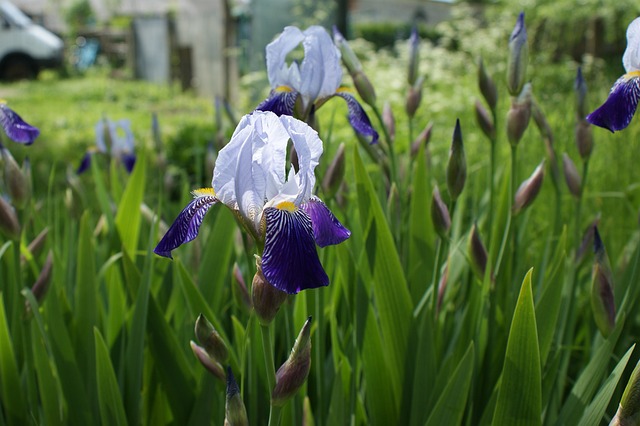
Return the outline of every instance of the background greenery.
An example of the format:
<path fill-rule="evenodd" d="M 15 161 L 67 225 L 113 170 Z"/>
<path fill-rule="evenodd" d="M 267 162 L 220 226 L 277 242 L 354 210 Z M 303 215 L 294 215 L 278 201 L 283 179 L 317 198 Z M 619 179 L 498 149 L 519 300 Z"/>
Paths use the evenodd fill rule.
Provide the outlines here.
<path fill-rule="evenodd" d="M 307 384 L 283 410 L 282 424 L 603 424 L 613 417 L 637 355 L 632 349 L 640 330 L 637 310 L 638 252 L 638 151 L 640 130 L 636 119 L 627 130 L 613 134 L 594 128 L 595 147 L 578 219 L 576 202 L 563 185 L 558 199 L 548 172 L 537 200 L 518 220 L 517 249 L 498 256 L 509 213 L 509 149 L 503 124 L 510 103 L 504 86 L 508 38 L 519 11 L 504 5 L 484 10 L 457 8 L 455 19 L 434 29 L 434 43 L 421 40 L 419 70 L 425 77 L 422 102 L 410 129 L 404 110 L 409 49 L 404 39 L 381 51 L 363 38 L 351 42 L 378 94 L 377 108 L 388 102 L 396 118 L 394 146 L 401 165 L 395 196 L 380 166 L 368 157 L 345 120 L 346 108 L 338 100 L 327 103 L 317 113 L 326 151 L 317 172 L 320 183 L 341 142 L 347 145 L 344 185 L 335 196 L 319 192 L 354 235 L 342 245 L 319 250 L 332 283 L 328 288 L 304 292 L 287 300 L 274 324 L 276 368 L 284 361 L 305 318 L 313 314 L 312 369 Z M 150 253 L 166 227 L 190 198 L 189 191 L 210 184 L 212 155 L 227 141 L 236 123 L 221 111 L 217 120 L 213 101 L 178 92 L 178 88 L 107 78 L 108 70 L 94 69 L 81 77 L 63 78 L 47 73 L 39 81 L 0 86 L 0 94 L 27 120 L 43 132 L 31 148 L 6 142 L 18 162 L 31 157 L 34 193 L 28 208 L 19 211 L 22 230 L 20 241 L 0 238 L 0 424 L 220 424 L 224 417 L 224 384 L 208 373 L 190 352 L 194 321 L 203 312 L 230 346 L 229 363 L 240 383 L 251 424 L 267 424 L 269 401 L 259 328 L 239 289 L 238 280 L 250 285 L 255 269 L 251 246 L 244 243 L 229 211 L 214 208 L 206 217 L 198 239 L 175 252 L 173 263 Z M 628 1 L 605 7 L 586 1 L 578 13 L 564 13 L 563 4 L 551 2 L 524 5 L 531 49 L 528 80 L 553 132 L 556 153 L 566 152 L 580 165 L 574 138 L 575 104 L 573 83 L 580 64 L 589 88 L 590 110 L 604 100 L 613 82 L 623 71 L 620 59 L 626 25 L 639 10 Z M 574 253 L 588 224 L 595 219 L 612 265 L 618 311 L 617 326 L 608 338 L 603 338 L 594 323 L 590 305 L 592 254 L 577 263 Z M 94 124 L 102 117 L 131 119 L 139 157 L 133 174 L 128 177 L 117 163 L 100 157 L 89 172 L 77 177 L 74 172 L 85 150 L 94 144 Z M 449 237 L 441 242 L 432 227 L 430 212 L 432 190 L 437 184 L 446 200 L 446 170 L 455 119 L 460 119 L 468 167 L 467 185 L 455 208 Z M 497 168 L 490 176 L 489 143 L 476 123 L 473 106 L 479 96 L 476 64 L 480 55 L 499 89 Z M 472 272 L 466 245 L 474 222 L 488 247 L 490 264 L 503 263 L 493 282 Z M 524 180 L 547 154 L 540 133 L 532 122 L 519 146 L 518 181 Z M 250 112 L 268 93 L 265 73 L 245 76 L 241 99 L 233 101 L 235 116 Z M 580 50 L 578 37 L 596 15 L 602 18 L 607 50 Z M 40 275 L 48 252 L 53 255 L 47 295 L 37 302 L 29 290 Z M 434 125 L 429 144 L 410 160 L 409 143 L 429 122 Z M 436 315 L 433 295 L 441 276 L 447 277 L 443 301 Z M 162 144 L 158 148 L 151 130 L 152 112 L 159 118 Z M 36 251 L 27 245 L 46 228 L 46 243 Z M 488 205 L 491 181 L 498 191 L 494 207 Z M 562 228 L 553 226 L 558 205 Z"/>

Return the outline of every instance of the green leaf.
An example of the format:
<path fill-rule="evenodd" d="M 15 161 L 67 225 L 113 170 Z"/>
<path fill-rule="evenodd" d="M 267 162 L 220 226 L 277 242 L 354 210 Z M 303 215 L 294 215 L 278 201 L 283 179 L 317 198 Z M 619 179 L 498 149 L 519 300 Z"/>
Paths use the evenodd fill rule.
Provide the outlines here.
<path fill-rule="evenodd" d="M 616 366 L 614 370 L 607 379 L 594 399 L 589 405 L 582 416 L 579 425 L 582 426 L 598 426 L 601 422 L 607 407 L 631 355 L 635 346 L 634 344 L 626 353 Z"/>
<path fill-rule="evenodd" d="M 521 288 L 510 329 L 500 388 L 492 424 L 499 425 L 541 425 L 542 405 L 540 356 L 531 282 L 532 269 L 526 275 Z"/>
<path fill-rule="evenodd" d="M 584 412 L 595 393 L 606 371 L 614 349 L 623 327 L 624 323 L 624 316 L 619 316 L 614 329 L 611 334 L 597 349 L 575 383 L 561 411 L 556 424 L 560 426 L 577 424 L 577 421 Z"/>
<path fill-rule="evenodd" d="M 375 317 L 379 320 L 381 336 L 381 354 L 387 360 L 385 377 L 390 379 L 388 384 L 393 395 L 395 403 L 400 404 L 402 390 L 400 382 L 404 376 L 409 332 L 412 319 L 413 306 L 394 241 L 375 190 L 356 149 L 354 149 L 355 174 L 361 222 L 365 230 L 366 252 L 372 279 L 373 296 L 376 309 Z M 375 328 L 367 326 L 371 331 Z"/>
<path fill-rule="evenodd" d="M 428 426 L 449 425 L 455 425 L 460 424 L 464 414 L 474 366 L 474 344 L 472 342 L 464 356 L 451 376 L 451 378 L 442 392 L 426 423 Z"/>
<path fill-rule="evenodd" d="M 28 424 L 29 420 L 26 415 L 26 404 L 23 398 L 23 389 L 20 382 L 18 368 L 14 352 L 14 348 L 9 331 L 6 315 L 3 294 L 0 292 L 0 378 L 1 400 L 9 424 Z"/>
<path fill-rule="evenodd" d="M 122 198 L 118 206 L 115 224 L 121 239 L 123 245 L 128 253 L 133 256 L 137 247 L 140 230 L 141 214 L 140 207 L 142 203 L 145 189 L 146 175 L 146 161 L 144 153 L 140 153 L 132 173 L 128 181 Z"/>
<path fill-rule="evenodd" d="M 97 161 L 91 161 L 91 168 L 95 186 L 96 195 L 102 212 L 106 217 L 108 228 L 110 232 L 114 229 L 114 219 L 113 212 L 109 195 L 107 191 L 103 171 L 101 170 Z"/>
<path fill-rule="evenodd" d="M 97 390 L 102 424 L 107 425 L 127 425 L 127 420 L 118 384 L 106 344 L 97 328 L 94 328 L 96 359 L 96 368 Z"/>

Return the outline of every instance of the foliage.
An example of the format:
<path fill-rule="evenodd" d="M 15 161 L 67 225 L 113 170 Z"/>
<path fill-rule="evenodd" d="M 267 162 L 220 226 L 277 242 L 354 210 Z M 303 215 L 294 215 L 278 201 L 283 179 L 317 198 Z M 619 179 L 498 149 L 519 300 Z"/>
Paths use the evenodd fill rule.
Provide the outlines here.
<path fill-rule="evenodd" d="M 578 64 L 563 55 L 557 63 L 532 44 L 528 75 L 535 98 L 552 131 L 555 153 L 567 152 L 583 169 L 583 197 L 575 200 L 561 181 L 551 181 L 552 160 L 546 160 L 546 176 L 535 202 L 517 216 L 510 211 L 516 186 L 548 155 L 541 132 L 531 122 L 514 155 L 506 140 L 505 123 L 510 104 L 505 87 L 507 41 L 518 11 L 510 10 L 489 29 L 467 15 L 436 28 L 442 36 L 436 45 L 422 39 L 418 67 L 425 76 L 422 104 L 412 120 L 404 113 L 410 47 L 404 41 L 379 52 L 363 39 L 351 43 L 377 93 L 377 103 L 364 107 L 381 133 L 384 158 L 395 160 L 396 175 L 370 157 L 371 149 L 359 142 L 347 122 L 345 106 L 331 101 L 318 110 L 318 127 L 326 149 L 317 170 L 320 183 L 340 143 L 346 143 L 345 175 L 337 195 L 322 197 L 353 234 L 346 243 L 319 251 L 332 285 L 288 298 L 271 327 L 275 366 L 284 362 L 303 323 L 312 314 L 311 369 L 307 383 L 282 410 L 282 424 L 536 424 L 555 425 L 602 424 L 614 415 L 632 365 L 639 359 L 634 349 L 640 325 L 637 313 L 640 234 L 637 221 L 639 187 L 635 152 L 640 148 L 640 129 L 637 119 L 623 132 L 612 134 L 594 128 L 595 148 L 589 161 L 579 161 L 574 138 L 575 106 L 573 83 Z M 33 169 L 33 198 L 26 208 L 16 211 L 23 229 L 18 240 L 0 236 L 0 419 L 1 424 L 222 424 L 225 413 L 225 386 L 190 354 L 196 318 L 204 313 L 229 348 L 228 363 L 237 377 L 250 424 L 265 424 L 270 410 L 261 329 L 239 283 L 249 286 L 256 270 L 252 245 L 244 239 L 228 209 L 212 209 L 204 221 L 198 239 L 174 252 L 173 262 L 156 256 L 150 251 L 190 197 L 188 190 L 211 179 L 206 150 L 216 133 L 226 140 L 235 124 L 213 120 L 212 102 L 177 93 L 177 88 L 110 79 L 90 72 L 84 79 L 44 80 L 0 87 L 11 106 L 43 131 L 33 147 L 8 146 L 19 161 L 29 155 Z M 131 176 L 115 163 L 100 159 L 84 176 L 73 173 L 84 151 L 94 142 L 93 125 L 104 113 L 113 119 L 130 118 L 140 156 Z M 585 231 L 596 218 L 610 261 L 615 290 L 616 326 L 606 338 L 601 335 L 590 312 L 592 247 L 580 252 Z M 490 142 L 474 119 L 474 101 L 480 98 L 476 66 L 479 55 L 498 86 L 499 104 L 493 117 L 497 137 Z M 445 181 L 455 119 L 460 118 L 467 168 L 466 188 L 455 202 L 447 195 Z M 603 60 L 586 55 L 582 62 L 591 108 L 603 100 L 621 69 L 609 69 Z M 434 188 L 438 187 L 451 214 L 451 228 L 445 236 L 436 235 L 429 213 Z M 474 265 L 476 253 L 468 251 L 471 229 L 476 229 L 487 249 L 488 266 L 482 275 Z M 376 113 L 388 101 L 396 119 L 393 140 Z M 264 76 L 253 75 L 245 88 L 265 97 Z M 156 147 L 151 134 L 151 112 L 158 113 L 162 143 Z M 431 139 L 412 152 L 412 142 L 432 122 Z M 48 252 L 53 260 L 45 296 L 33 283 L 44 282 Z M 256 104 L 246 90 L 237 110 L 249 112 Z M 46 228 L 44 245 L 29 245 Z"/>

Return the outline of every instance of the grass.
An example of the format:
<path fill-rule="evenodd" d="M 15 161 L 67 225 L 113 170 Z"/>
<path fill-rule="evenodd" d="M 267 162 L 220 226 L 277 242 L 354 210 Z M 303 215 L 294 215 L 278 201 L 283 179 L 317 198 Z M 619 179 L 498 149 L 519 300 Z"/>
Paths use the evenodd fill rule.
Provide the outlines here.
<path fill-rule="evenodd" d="M 319 127 L 326 148 L 317 172 L 320 183 L 341 141 L 346 145 L 344 184 L 335 196 L 317 192 L 353 234 L 345 243 L 318 250 L 332 285 L 289 297 L 264 335 L 239 283 L 250 287 L 255 270 L 254 247 L 243 235 L 228 210 L 214 207 L 206 217 L 197 240 L 175 251 L 173 262 L 157 257 L 150 251 L 190 197 L 189 190 L 208 185 L 207 146 L 221 129 L 226 142 L 235 124 L 225 120 L 218 130 L 212 101 L 180 93 L 176 87 L 110 79 L 100 73 L 64 80 L 50 77 L 0 88 L 9 105 L 43 132 L 30 148 L 6 143 L 18 161 L 29 155 L 33 166 L 33 196 L 27 207 L 16 212 L 23 228 L 19 239 L 0 238 L 0 424 L 220 424 L 225 416 L 225 384 L 205 369 L 189 350 L 196 319 L 202 312 L 219 332 L 229 351 L 227 362 L 237 377 L 250 424 L 268 423 L 271 369 L 265 366 L 263 339 L 271 346 L 275 370 L 285 361 L 303 323 L 313 315 L 309 380 L 281 412 L 281 424 L 453 424 L 601 424 L 612 419 L 637 356 L 634 349 L 640 323 L 635 312 L 639 260 L 637 152 L 640 142 L 638 120 L 616 135 L 594 128 L 595 146 L 580 204 L 560 181 L 558 199 L 548 169 L 536 201 L 519 216 L 511 215 L 510 151 L 505 134 L 505 119 L 510 103 L 503 85 L 505 55 L 469 38 L 474 29 L 459 28 L 458 50 L 446 49 L 447 31 L 440 46 L 422 45 L 420 69 L 426 76 L 422 103 L 410 129 L 404 110 L 406 47 L 374 54 L 365 42 L 353 43 L 378 94 L 377 107 L 389 100 L 396 119 L 395 151 L 399 177 L 390 179 L 361 146 L 344 118 L 346 107 L 334 98 L 318 111 Z M 556 154 L 567 152 L 581 169 L 574 138 L 574 62 L 545 62 L 541 53 L 533 52 L 530 71 L 535 97 L 553 130 Z M 127 175 L 115 160 L 99 159 L 82 177 L 73 174 L 84 152 L 94 141 L 93 126 L 103 116 L 131 119 L 139 156 L 132 175 Z M 596 218 L 610 264 L 617 311 L 615 327 L 603 335 L 593 320 L 591 267 L 608 268 L 588 250 L 581 262 L 574 257 L 586 227 Z M 486 57 L 485 64 L 499 87 L 496 166 L 491 174 L 490 145 L 474 119 L 473 104 L 479 96 L 474 65 L 478 53 Z M 467 165 L 467 180 L 460 198 L 453 204 L 445 188 L 448 156 L 456 118 L 460 119 Z M 518 145 L 517 185 L 547 156 L 539 131 L 532 122 Z M 621 68 L 609 70 L 601 60 L 584 63 L 591 109 L 603 100 Z M 438 237 L 430 216 L 433 188 L 437 185 L 451 214 L 451 230 Z M 473 226 L 487 247 L 486 274 L 478 274 L 468 244 Z M 409 154 L 410 136 L 433 122 L 432 140 L 414 158 Z M 156 149 L 151 131 L 151 113 L 158 115 L 164 149 Z M 43 247 L 28 249 L 29 244 L 45 228 L 47 235 Z M 236 107 L 242 113 L 250 111 L 255 100 L 242 99 Z M 32 284 L 38 280 L 49 283 L 44 298 Z M 48 252 L 52 257 L 52 273 L 42 277 Z M 244 86 L 244 93 L 260 93 L 265 89 Z M 495 189 L 495 203 L 489 202 L 491 184 Z"/>

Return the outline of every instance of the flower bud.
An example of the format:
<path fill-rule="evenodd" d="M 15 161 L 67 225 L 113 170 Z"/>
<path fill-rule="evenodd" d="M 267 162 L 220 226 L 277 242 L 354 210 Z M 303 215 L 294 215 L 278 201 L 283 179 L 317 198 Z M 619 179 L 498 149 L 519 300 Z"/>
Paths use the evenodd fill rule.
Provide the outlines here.
<path fill-rule="evenodd" d="M 376 100 L 376 95 L 375 90 L 371 83 L 363 71 L 358 71 L 351 74 L 352 79 L 354 83 L 354 86 L 359 95 L 365 103 L 371 106 L 375 106 Z"/>
<path fill-rule="evenodd" d="M 14 240 L 19 240 L 21 231 L 21 227 L 16 213 L 14 208 L 0 195 L 0 231 L 8 238 Z"/>
<path fill-rule="evenodd" d="M 334 24 L 333 29 L 333 34 L 334 44 L 337 46 L 341 53 L 342 62 L 348 70 L 349 74 L 353 76 L 353 74 L 362 71 L 362 66 L 359 60 L 348 43 L 344 37 L 340 32 Z"/>
<path fill-rule="evenodd" d="M 424 76 L 420 76 L 416 81 L 414 85 L 409 87 L 406 100 L 405 106 L 405 110 L 409 118 L 411 119 L 414 117 L 417 110 L 420 105 L 422 97 L 422 91 L 424 80 Z"/>
<path fill-rule="evenodd" d="M 592 275 L 591 304 L 595 322 L 601 333 L 605 338 L 609 336 L 615 325 L 615 311 L 613 287 L 613 281 L 611 269 L 606 251 L 599 234 L 597 227 L 594 227 L 594 261 Z"/>
<path fill-rule="evenodd" d="M 203 347 L 209 355 L 212 358 L 221 363 L 225 363 L 228 358 L 228 350 L 226 345 L 219 333 L 215 330 L 214 326 L 210 323 L 204 315 L 200 314 L 197 319 L 195 325 L 195 332 L 197 340 Z"/>
<path fill-rule="evenodd" d="M 412 160 L 418 153 L 422 145 L 427 145 L 430 140 L 432 132 L 433 127 L 433 123 L 429 123 L 411 144 L 411 156 Z"/>
<path fill-rule="evenodd" d="M 475 106 L 475 111 L 476 119 L 480 128 L 487 137 L 492 141 L 496 140 L 496 132 L 493 120 L 489 113 L 480 101 L 476 99 Z"/>
<path fill-rule="evenodd" d="M 579 198 L 581 194 L 581 186 L 582 184 L 580 175 L 574 163 L 568 155 L 567 153 L 563 153 L 563 170 L 566 182 L 570 192 L 574 197 Z"/>
<path fill-rule="evenodd" d="M 240 269 L 237 263 L 234 263 L 232 271 L 232 280 L 234 285 L 232 287 L 232 291 L 236 300 L 249 311 L 253 308 L 251 297 L 249 294 L 244 278 Z"/>
<path fill-rule="evenodd" d="M 223 369 L 221 365 L 215 360 L 210 357 L 205 349 L 197 345 L 194 341 L 190 341 L 190 344 L 192 351 L 201 364 L 215 377 L 222 381 L 225 381 L 225 374 Z"/>
<path fill-rule="evenodd" d="M 455 200 L 459 197 L 464 187 L 466 179 L 466 161 L 461 129 L 459 120 L 457 118 L 452 140 L 447 168 L 447 186 L 452 199 Z"/>
<path fill-rule="evenodd" d="M 310 339 L 311 327 L 311 317 L 308 317 L 297 338 L 287 361 L 280 367 L 276 373 L 276 384 L 272 392 L 271 401 L 272 405 L 279 406 L 283 406 L 302 386 L 306 381 L 310 369 L 311 361 L 311 343 Z"/>
<path fill-rule="evenodd" d="M 451 226 L 451 221 L 449 212 L 447 207 L 442 200 L 438 187 L 435 186 L 432 194 L 431 213 L 432 221 L 435 229 L 439 236 L 444 239 L 446 236 Z"/>
<path fill-rule="evenodd" d="M 497 89 L 495 83 L 491 77 L 487 74 L 482 58 L 479 58 L 478 65 L 478 82 L 481 93 L 489 106 L 491 110 L 495 112 L 497 106 L 498 94 Z"/>
<path fill-rule="evenodd" d="M 9 150 L 2 146 L 0 146 L 0 152 L 3 162 L 4 179 L 7 191 L 14 207 L 21 209 L 25 207 L 30 197 L 30 184 Z"/>
<path fill-rule="evenodd" d="M 387 130 L 392 141 L 395 139 L 395 118 L 389 102 L 387 100 L 384 104 L 383 109 L 382 116 L 384 124 Z"/>
<path fill-rule="evenodd" d="M 249 426 L 246 409 L 240 393 L 239 387 L 233 375 L 231 368 L 227 366 L 227 381 L 226 394 L 225 417 L 225 425 L 234 426 Z"/>
<path fill-rule="evenodd" d="M 49 228 L 45 227 L 29 244 L 27 247 L 30 257 L 37 257 L 41 251 L 44 246 L 48 236 Z M 27 259 L 26 259 L 24 254 L 21 254 L 21 263 L 25 263 Z"/>
<path fill-rule="evenodd" d="M 544 175 L 544 165 L 545 161 L 543 160 L 536 168 L 529 178 L 522 182 L 522 183 L 516 192 L 514 199 L 513 210 L 513 214 L 516 215 L 521 211 L 528 207 L 535 199 L 539 192 L 542 186 Z"/>
<path fill-rule="evenodd" d="M 585 229 L 580 245 L 577 250 L 575 255 L 576 259 L 576 264 L 581 263 L 589 249 L 593 244 L 595 228 L 596 228 L 599 222 L 599 216 Z"/>
<path fill-rule="evenodd" d="M 509 55 L 507 67 L 507 85 L 509 92 L 512 96 L 517 96 L 522 90 L 526 77 L 526 71 L 528 60 L 528 50 L 527 33 L 524 21 L 524 12 L 520 12 L 517 21 L 509 40 Z"/>
<path fill-rule="evenodd" d="M 537 102 L 532 101 L 531 108 L 531 115 L 541 135 L 545 139 L 549 139 L 552 143 L 554 139 L 553 132 L 543 112 Z"/>
<path fill-rule="evenodd" d="M 583 77 L 581 67 L 578 67 L 576 77 L 574 84 L 574 88 L 576 95 L 576 111 L 578 120 L 583 120 L 587 114 L 586 99 L 587 90 L 587 86 L 585 81 Z"/>
<path fill-rule="evenodd" d="M 269 325 L 276 315 L 282 304 L 287 299 L 287 294 L 268 283 L 262 272 L 261 265 L 261 259 L 256 255 L 256 262 L 257 270 L 253 279 L 251 292 L 253 304 L 256 314 L 261 325 Z"/>
<path fill-rule="evenodd" d="M 531 95 L 531 86 L 528 82 L 524 87 L 518 98 L 514 99 L 507 114 L 507 133 L 508 139 L 511 145 L 514 146 L 518 144 L 528 126 L 531 115 L 531 106 L 532 102 Z"/>
<path fill-rule="evenodd" d="M 48 289 L 51 282 L 53 261 L 53 256 L 52 251 L 49 251 L 48 255 L 42 268 L 39 275 L 34 284 L 31 288 L 31 291 L 34 297 L 38 302 L 42 301 Z M 25 301 L 25 309 L 28 314 L 31 313 L 31 306 L 28 301 Z"/>
<path fill-rule="evenodd" d="M 612 426 L 637 426 L 640 422 L 640 361 L 639 361 L 633 371 L 626 386 L 620 402 L 618 410 L 609 425 Z"/>
<path fill-rule="evenodd" d="M 468 253 L 471 263 L 472 268 L 482 281 L 484 278 L 488 261 L 488 253 L 484 244 L 481 239 L 475 223 L 473 224 L 469 237 L 468 246 Z"/>
<path fill-rule="evenodd" d="M 412 26 L 411 35 L 409 39 L 409 56 L 408 79 L 408 85 L 413 86 L 416 81 L 418 73 L 419 57 L 419 35 L 416 26 Z"/>
<path fill-rule="evenodd" d="M 332 198 L 338 190 L 344 179 L 345 171 L 345 144 L 341 142 L 332 161 L 329 165 L 322 180 L 322 187 L 323 191 L 328 198 Z"/>
<path fill-rule="evenodd" d="M 593 140 L 592 129 L 591 124 L 584 119 L 582 119 L 576 123 L 575 128 L 575 138 L 578 151 L 582 159 L 585 160 L 590 157 L 593 149 Z"/>

